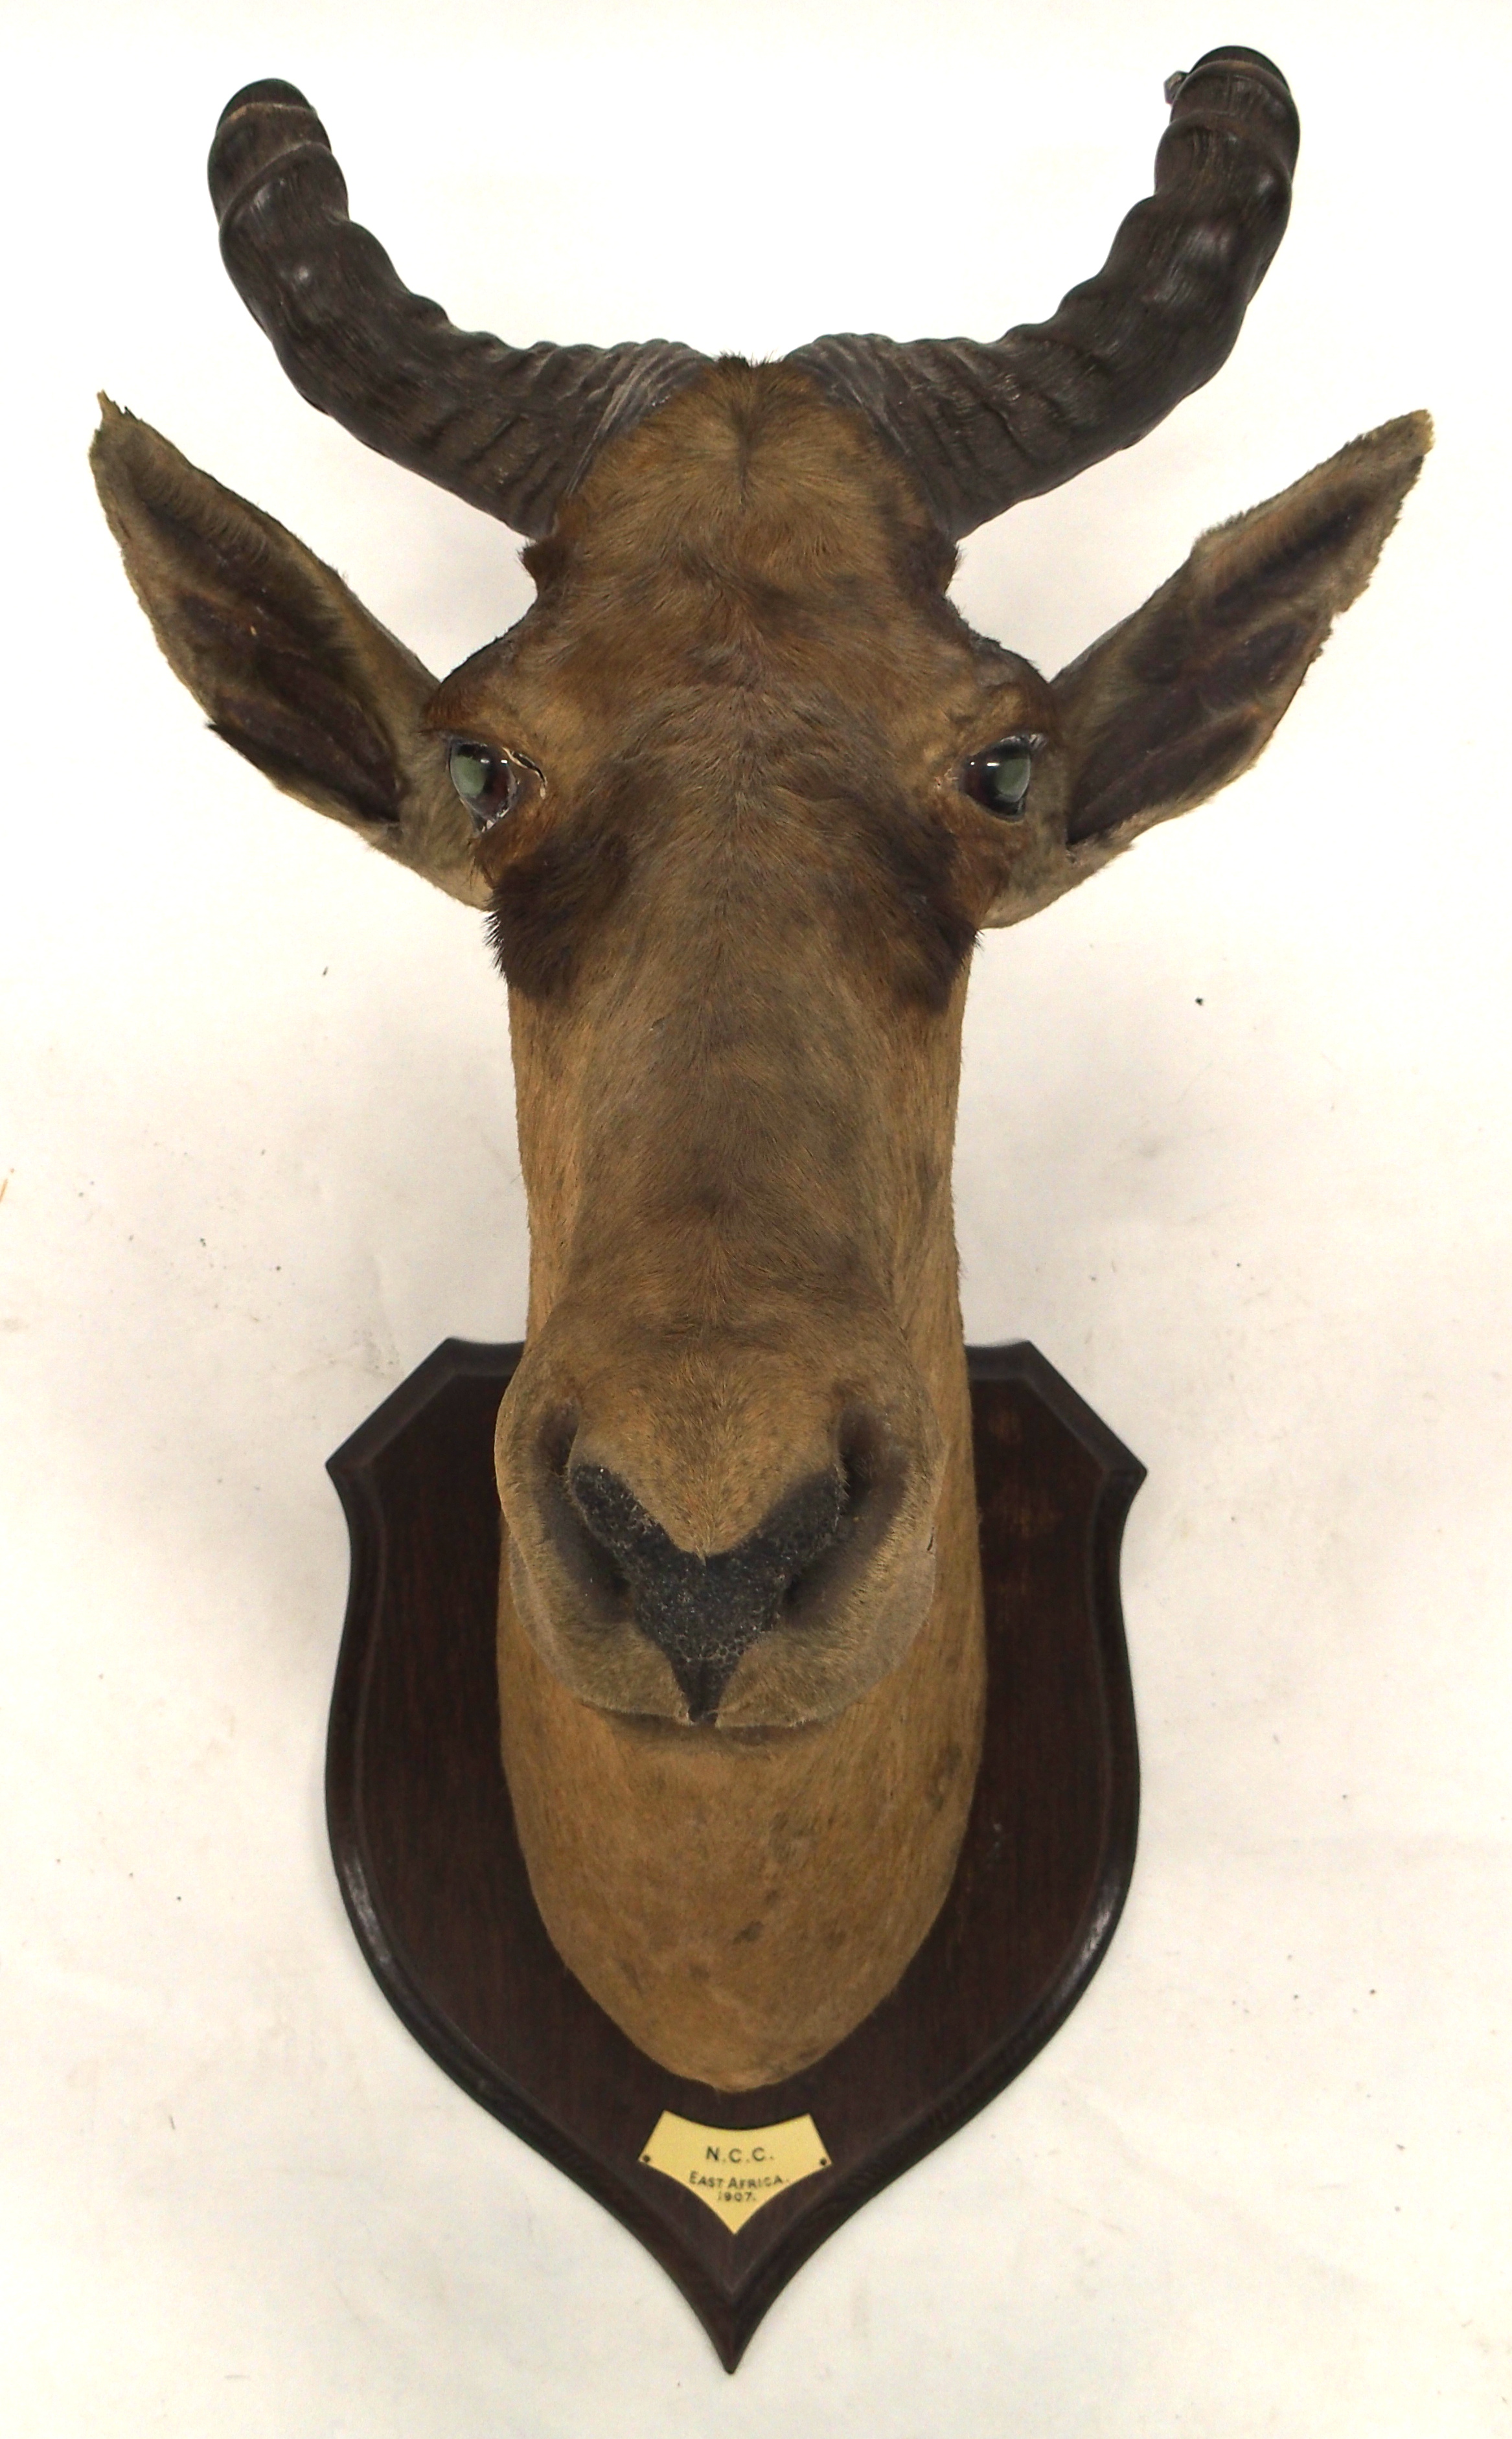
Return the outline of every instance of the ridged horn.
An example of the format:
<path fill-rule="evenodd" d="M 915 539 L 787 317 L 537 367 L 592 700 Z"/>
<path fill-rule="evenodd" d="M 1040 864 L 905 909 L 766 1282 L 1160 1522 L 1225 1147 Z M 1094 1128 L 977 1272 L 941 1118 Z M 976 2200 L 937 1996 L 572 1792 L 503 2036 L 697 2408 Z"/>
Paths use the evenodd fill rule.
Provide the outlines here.
<path fill-rule="evenodd" d="M 488 334 L 456 329 L 436 304 L 406 290 L 379 241 L 348 217 L 347 188 L 324 128 L 302 94 L 282 80 L 263 80 L 239 91 L 222 115 L 207 167 L 223 258 L 235 284 L 299 393 L 369 446 L 530 537 L 548 532 L 560 504 L 603 441 L 632 425 L 692 377 L 706 360 L 691 348 L 661 341 L 613 347 L 510 347 Z"/>
<path fill-rule="evenodd" d="M 863 410 L 905 460 L 945 532 L 956 540 L 1022 499 L 1042 493 L 1142 436 L 1223 365 L 1286 227 L 1301 129 L 1289 86 L 1274 63 L 1256 52 L 1233 45 L 1210 52 L 1165 88 L 1172 116 L 1157 152 L 1154 192 L 1125 217 L 1101 273 L 1070 292 L 1050 322 L 1015 328 L 995 344 L 955 339 L 901 344 L 878 336 L 827 336 L 796 351 L 789 360 L 813 375 L 835 401 Z"/>

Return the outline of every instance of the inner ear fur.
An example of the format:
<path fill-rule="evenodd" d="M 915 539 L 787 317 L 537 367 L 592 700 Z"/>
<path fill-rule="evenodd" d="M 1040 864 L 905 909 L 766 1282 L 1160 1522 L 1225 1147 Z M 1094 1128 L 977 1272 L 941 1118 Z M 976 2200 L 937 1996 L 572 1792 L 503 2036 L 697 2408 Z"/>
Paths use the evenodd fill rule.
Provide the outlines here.
<path fill-rule="evenodd" d="M 1421 411 L 1396 419 L 1354 441 L 1277 496 L 1201 537 L 1184 566 L 1134 614 L 1097 642 L 1055 681 L 1065 739 L 1064 836 L 1076 868 L 1067 873 L 1068 886 L 1152 825 L 1199 805 L 1248 768 L 1260 754 L 1339 615 L 1363 589 L 1432 440 L 1431 418 Z"/>
<path fill-rule="evenodd" d="M 371 616 L 334 573 L 280 525 L 196 468 L 152 428 L 102 399 L 102 420 L 91 449 L 91 470 L 131 583 L 169 663 L 206 713 L 212 728 L 286 792 L 353 828 L 376 846 L 471 905 L 487 905 L 489 892 L 472 859 L 471 828 L 446 776 L 436 740 L 420 724 L 436 682 L 414 655 Z"/>

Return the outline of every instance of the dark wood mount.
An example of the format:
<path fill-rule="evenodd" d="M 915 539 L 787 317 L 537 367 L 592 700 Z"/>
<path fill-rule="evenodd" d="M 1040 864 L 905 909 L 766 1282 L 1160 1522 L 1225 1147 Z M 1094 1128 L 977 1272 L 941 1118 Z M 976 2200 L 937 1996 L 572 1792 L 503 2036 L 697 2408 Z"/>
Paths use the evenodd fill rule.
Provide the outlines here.
<path fill-rule="evenodd" d="M 1028 1344 L 969 1352 L 989 1662 L 987 1734 L 973 1809 L 951 1896 L 928 1939 L 892 1996 L 819 2064 L 779 2085 L 734 2096 L 667 2074 L 618 2032 L 555 1955 L 534 1908 L 500 1763 L 494 1639 L 499 1520 L 491 1460 L 495 1414 L 521 1350 L 450 1341 L 438 1347 L 329 1461 L 351 1529 L 352 1579 L 329 1728 L 327 1807 L 336 1869 L 358 1941 L 393 2007 L 439 2066 L 489 2111 L 585 2188 L 640 2238 L 680 2286 L 731 2371 L 782 2286 L 841 2222 L 1001 2092 L 1060 2025 L 1106 1953 L 1132 1873 L 1138 1805 L 1137 1745 L 1117 1581 L 1122 1528 L 1144 1469 Z M 734 2234 L 692 2193 L 640 2160 L 664 2110 L 711 2127 L 750 2128 L 811 2114 L 832 2164 L 774 2197 Z"/>

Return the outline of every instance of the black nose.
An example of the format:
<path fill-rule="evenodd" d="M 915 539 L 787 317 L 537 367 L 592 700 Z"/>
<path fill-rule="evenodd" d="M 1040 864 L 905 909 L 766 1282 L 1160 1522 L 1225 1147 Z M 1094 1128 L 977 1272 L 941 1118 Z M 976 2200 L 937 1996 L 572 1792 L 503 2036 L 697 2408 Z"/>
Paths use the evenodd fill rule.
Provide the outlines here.
<path fill-rule="evenodd" d="M 814 1476 L 785 1496 L 745 1541 L 707 1558 L 677 1546 L 618 1477 L 601 1465 L 569 1465 L 565 1487 L 585 1528 L 612 1558 L 627 1589 L 636 1625 L 667 1657 L 695 1724 L 713 1721 L 735 1666 L 753 1643 L 777 1621 L 786 1593 L 837 1538 L 844 1519 L 846 1493 L 839 1471 Z"/>

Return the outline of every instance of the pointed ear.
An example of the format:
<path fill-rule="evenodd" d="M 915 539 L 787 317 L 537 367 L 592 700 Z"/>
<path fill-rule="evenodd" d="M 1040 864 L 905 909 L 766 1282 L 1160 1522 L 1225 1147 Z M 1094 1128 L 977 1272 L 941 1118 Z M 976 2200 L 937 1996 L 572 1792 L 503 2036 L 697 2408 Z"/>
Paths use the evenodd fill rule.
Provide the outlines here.
<path fill-rule="evenodd" d="M 1339 615 L 1362 591 L 1432 439 L 1431 418 L 1419 412 L 1395 420 L 1348 445 L 1281 494 L 1201 537 L 1184 566 L 1135 614 L 1098 641 L 1053 683 L 1060 713 L 1059 736 L 1044 758 L 1041 816 L 1032 851 L 986 919 L 1010 923 L 1088 877 L 1154 824 L 1198 806 L 1249 768 L 1261 753 Z"/>
<path fill-rule="evenodd" d="M 127 574 L 168 661 L 210 718 L 212 729 L 288 793 L 353 828 L 373 845 L 466 902 L 486 907 L 490 890 L 472 860 L 471 825 L 450 784 L 438 742 L 420 724 L 436 682 L 417 659 L 366 612 L 337 577 L 279 524 L 198 471 L 154 430 L 102 399 L 103 419 L 91 449 L 91 465 L 107 520 L 123 554 Z"/>

